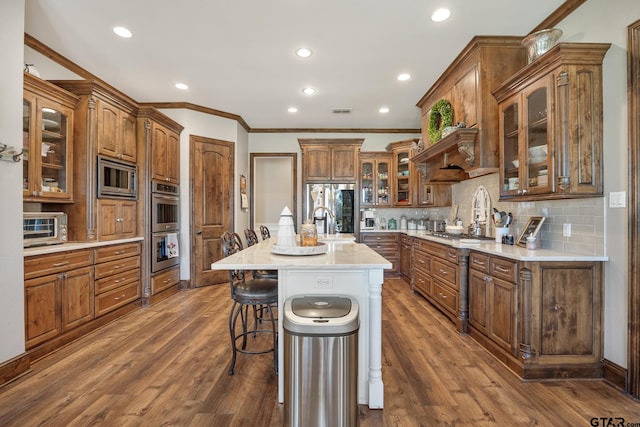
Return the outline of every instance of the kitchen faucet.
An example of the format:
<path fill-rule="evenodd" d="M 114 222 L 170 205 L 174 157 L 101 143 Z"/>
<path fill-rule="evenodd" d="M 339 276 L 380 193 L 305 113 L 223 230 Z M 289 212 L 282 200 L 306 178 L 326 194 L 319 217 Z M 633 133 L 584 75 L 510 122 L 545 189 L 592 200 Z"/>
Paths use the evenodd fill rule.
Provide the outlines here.
<path fill-rule="evenodd" d="M 328 213 L 332 221 L 332 225 L 334 221 L 335 223 L 335 216 L 333 212 L 328 208 L 324 206 L 317 206 L 312 212 L 313 221 L 317 223 L 320 219 L 323 223 L 322 229 L 326 228 L 327 235 L 328 234 L 334 234 L 335 232 L 335 227 L 332 227 L 328 224 L 324 224 L 325 219 L 321 217 L 316 217 L 315 215 L 318 210 L 323 210 L 327 213 Z"/>

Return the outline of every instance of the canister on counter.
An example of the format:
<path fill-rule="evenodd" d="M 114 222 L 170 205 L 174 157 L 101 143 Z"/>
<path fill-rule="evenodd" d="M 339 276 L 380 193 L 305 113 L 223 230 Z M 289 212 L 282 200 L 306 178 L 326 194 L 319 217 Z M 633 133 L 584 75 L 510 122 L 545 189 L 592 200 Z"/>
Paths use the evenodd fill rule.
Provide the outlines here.
<path fill-rule="evenodd" d="M 301 246 L 317 246 L 318 241 L 317 234 L 317 228 L 315 224 L 311 223 L 305 223 L 301 225 L 300 236 L 300 242 Z"/>

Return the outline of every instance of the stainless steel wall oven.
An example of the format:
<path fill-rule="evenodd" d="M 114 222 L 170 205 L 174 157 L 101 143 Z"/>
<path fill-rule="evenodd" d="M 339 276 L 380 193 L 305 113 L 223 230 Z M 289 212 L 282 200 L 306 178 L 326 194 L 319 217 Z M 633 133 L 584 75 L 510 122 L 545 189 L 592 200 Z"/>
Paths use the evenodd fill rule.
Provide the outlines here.
<path fill-rule="evenodd" d="M 154 273 L 179 264 L 180 260 L 179 253 L 179 211 L 180 207 L 179 190 L 179 186 L 157 181 L 152 181 L 151 186 L 151 229 L 152 233 L 151 254 L 151 272 Z"/>

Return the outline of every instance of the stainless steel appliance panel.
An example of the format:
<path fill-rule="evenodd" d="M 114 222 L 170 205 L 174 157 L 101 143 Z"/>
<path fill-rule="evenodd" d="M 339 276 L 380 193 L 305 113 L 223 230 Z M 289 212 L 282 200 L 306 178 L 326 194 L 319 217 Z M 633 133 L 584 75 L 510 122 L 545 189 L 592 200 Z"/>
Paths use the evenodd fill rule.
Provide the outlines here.
<path fill-rule="evenodd" d="M 43 246 L 63 243 L 67 241 L 67 215 L 61 212 L 23 212 L 23 247 Z"/>
<path fill-rule="evenodd" d="M 312 219 L 316 218 L 316 222 L 322 222 L 319 232 L 328 233 L 332 231 L 336 233 L 354 233 L 355 229 L 355 219 L 354 212 L 356 204 L 356 199 L 355 184 L 307 184 L 307 201 L 306 205 L 307 209 L 304 219 Z M 327 214 L 321 207 L 327 208 L 332 214 Z"/>
<path fill-rule="evenodd" d="M 134 164 L 116 161 L 103 157 L 98 157 L 98 197 L 114 198 L 137 199 L 137 166 Z"/>
<path fill-rule="evenodd" d="M 179 239 L 179 233 L 175 232 L 176 233 L 156 233 L 152 235 L 152 240 L 151 257 L 152 255 L 151 269 L 152 273 L 177 265 L 180 261 L 179 256 L 171 257 L 167 245 L 168 239 L 170 235 L 176 235 Z"/>

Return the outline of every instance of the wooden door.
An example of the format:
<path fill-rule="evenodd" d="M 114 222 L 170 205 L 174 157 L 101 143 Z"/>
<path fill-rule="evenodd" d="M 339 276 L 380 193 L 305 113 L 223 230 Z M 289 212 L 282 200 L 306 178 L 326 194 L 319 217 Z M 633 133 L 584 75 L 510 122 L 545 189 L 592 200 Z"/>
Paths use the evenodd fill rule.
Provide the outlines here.
<path fill-rule="evenodd" d="M 233 230 L 234 200 L 233 196 L 234 192 L 233 180 L 234 172 L 234 144 L 230 142 L 196 136 L 190 136 L 191 210 L 191 245 L 192 251 L 191 268 L 192 286 L 197 287 L 228 282 L 228 275 L 226 271 L 212 271 L 209 265 L 223 257 L 220 237 L 224 232 Z"/>

